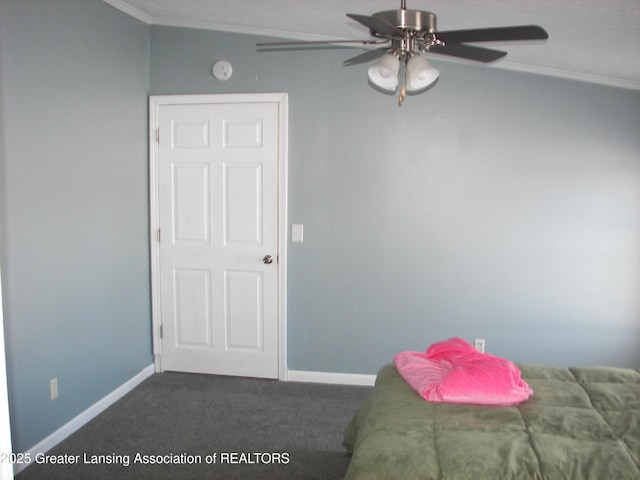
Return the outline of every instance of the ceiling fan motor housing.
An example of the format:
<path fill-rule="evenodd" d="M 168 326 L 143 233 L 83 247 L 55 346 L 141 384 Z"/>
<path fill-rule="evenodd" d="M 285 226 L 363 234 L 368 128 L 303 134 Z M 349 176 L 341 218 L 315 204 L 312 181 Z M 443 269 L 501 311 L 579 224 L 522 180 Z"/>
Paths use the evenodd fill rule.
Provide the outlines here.
<path fill-rule="evenodd" d="M 436 33 L 436 15 L 431 12 L 418 10 L 400 9 L 377 12 L 371 16 L 380 18 L 397 27 L 397 28 L 404 29 L 418 33 L 425 34 L 429 33 L 433 34 Z"/>

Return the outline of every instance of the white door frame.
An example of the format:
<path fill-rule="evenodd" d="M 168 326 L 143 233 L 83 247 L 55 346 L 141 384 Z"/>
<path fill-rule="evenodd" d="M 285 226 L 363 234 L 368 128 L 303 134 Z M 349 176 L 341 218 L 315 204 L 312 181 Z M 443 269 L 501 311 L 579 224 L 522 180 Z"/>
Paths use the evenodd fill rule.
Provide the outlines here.
<path fill-rule="evenodd" d="M 12 452 L 11 439 L 11 433 L 9 412 L 7 380 L 6 376 L 5 345 L 3 318 L 2 287 L 1 284 L 1 272 L 0 274 L 0 453 L 10 454 Z M 13 479 L 13 467 L 11 461 L 0 462 L 0 480 L 6 480 Z"/>
<path fill-rule="evenodd" d="M 278 129 L 279 133 L 278 164 L 278 299 L 278 379 L 287 381 L 287 273 L 288 207 L 288 95 L 284 93 L 267 93 L 265 94 L 213 94 L 191 95 L 166 95 L 150 96 L 149 107 L 149 164 L 151 278 L 153 355 L 156 372 L 162 372 L 162 347 L 160 333 L 161 329 L 160 284 L 159 230 L 158 153 L 157 133 L 159 108 L 163 105 L 177 105 L 231 103 L 278 103 Z"/>

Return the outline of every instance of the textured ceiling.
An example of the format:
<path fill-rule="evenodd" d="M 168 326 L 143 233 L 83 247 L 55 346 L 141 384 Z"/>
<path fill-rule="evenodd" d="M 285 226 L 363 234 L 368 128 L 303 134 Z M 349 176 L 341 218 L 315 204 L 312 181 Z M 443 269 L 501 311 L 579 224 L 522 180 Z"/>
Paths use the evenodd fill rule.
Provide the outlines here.
<path fill-rule="evenodd" d="M 527 71 L 635 89 L 640 89 L 640 0 L 420 0 L 407 0 L 407 8 L 432 11 L 437 15 L 438 30 L 446 30 L 528 24 L 539 24 L 549 32 L 549 40 L 542 42 L 512 42 L 492 45 L 508 52 L 507 56 L 490 67 Z M 399 8 L 401 0 L 140 0 L 105 0 L 106 2 L 147 23 L 209 29 L 305 40 L 334 39 L 368 39 L 368 32 L 366 28 L 345 16 L 346 12 L 370 15 L 374 12 Z"/>

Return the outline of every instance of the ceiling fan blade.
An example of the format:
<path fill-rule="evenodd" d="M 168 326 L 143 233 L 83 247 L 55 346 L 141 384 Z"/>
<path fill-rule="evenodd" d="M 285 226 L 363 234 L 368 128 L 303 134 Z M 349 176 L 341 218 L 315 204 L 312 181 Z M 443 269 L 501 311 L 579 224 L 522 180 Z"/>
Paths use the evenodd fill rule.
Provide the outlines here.
<path fill-rule="evenodd" d="M 256 46 L 261 47 L 269 47 L 292 46 L 303 46 L 307 45 L 311 46 L 316 45 L 334 45 L 339 46 L 344 44 L 376 45 L 377 44 L 386 43 L 386 40 L 322 40 L 318 41 L 291 41 L 269 42 L 265 42 L 257 43 Z"/>
<path fill-rule="evenodd" d="M 403 31 L 385 20 L 381 18 L 356 14 L 351 14 L 347 13 L 346 15 L 367 27 L 375 33 L 386 35 L 393 38 L 404 38 L 405 35 Z"/>
<path fill-rule="evenodd" d="M 542 27 L 535 25 L 525 25 L 521 26 L 499 27 L 464 30 L 446 31 L 437 33 L 437 38 L 447 43 L 459 43 L 474 42 L 497 41 L 526 40 L 543 40 L 548 38 L 548 34 Z"/>
<path fill-rule="evenodd" d="M 428 52 L 442 54 L 486 63 L 494 61 L 505 56 L 507 52 L 468 45 L 452 43 L 445 45 L 434 45 L 429 47 Z"/>
<path fill-rule="evenodd" d="M 364 53 L 351 58 L 343 62 L 343 66 L 350 66 L 369 62 L 383 56 L 386 52 L 390 51 L 388 47 L 378 48 L 379 49 L 370 50 Z"/>

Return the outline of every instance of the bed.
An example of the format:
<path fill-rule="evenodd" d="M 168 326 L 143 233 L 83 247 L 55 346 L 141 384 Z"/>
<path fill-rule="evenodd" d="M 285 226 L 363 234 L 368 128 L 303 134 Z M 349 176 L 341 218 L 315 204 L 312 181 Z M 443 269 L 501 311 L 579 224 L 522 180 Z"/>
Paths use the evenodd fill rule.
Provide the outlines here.
<path fill-rule="evenodd" d="M 510 407 L 435 403 L 425 401 L 399 374 L 395 364 L 391 363 L 379 370 L 374 389 L 346 428 L 343 444 L 351 458 L 345 480 L 514 479 L 584 479 L 603 480 L 640 479 L 640 370 L 605 367 L 567 368 L 518 364 L 523 377 L 533 390 L 533 396 L 526 402 Z"/>

